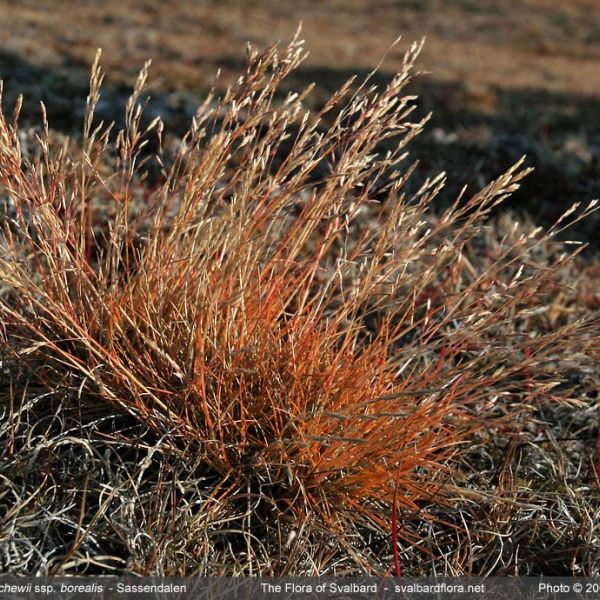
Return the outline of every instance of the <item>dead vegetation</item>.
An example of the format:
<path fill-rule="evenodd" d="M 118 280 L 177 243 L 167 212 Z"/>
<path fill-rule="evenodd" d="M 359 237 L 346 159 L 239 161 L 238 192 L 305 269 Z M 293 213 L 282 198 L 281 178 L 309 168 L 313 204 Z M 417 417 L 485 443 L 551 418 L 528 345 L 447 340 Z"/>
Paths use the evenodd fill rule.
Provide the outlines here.
<path fill-rule="evenodd" d="M 416 99 L 403 93 L 420 46 L 409 49 L 399 72 L 385 88 L 348 81 L 316 115 L 304 109 L 305 90 L 275 102 L 280 83 L 304 58 L 303 46 L 297 39 L 286 47 L 249 55 L 245 74 L 221 97 L 209 95 L 174 151 L 162 151 L 162 121 L 141 128 L 145 68 L 126 107 L 125 129 L 113 137 L 111 127 L 93 120 L 103 75 L 95 62 L 80 149 L 53 136 L 47 122 L 30 157 L 23 154 L 16 110 L 0 117 L 0 176 L 4 206 L 0 256 L 2 384 L 0 531 L 2 569 L 13 573 L 264 574 L 386 573 L 393 568 L 393 545 L 406 574 L 523 573 L 546 571 L 598 574 L 598 477 L 593 458 L 595 365 L 598 354 L 598 290 L 590 269 L 555 235 L 596 208 L 575 206 L 549 232 L 510 220 L 489 220 L 492 209 L 518 188 L 527 172 L 521 161 L 470 198 L 465 193 L 446 211 L 434 215 L 430 204 L 445 183 L 441 174 L 410 196 L 403 189 L 417 164 L 409 162 L 405 147 L 425 124 L 409 120 Z M 576 449 L 565 450 L 551 429 L 558 410 L 587 419 L 572 433 Z M 325 113 L 334 114 L 325 133 L 321 126 Z M 145 151 L 151 143 L 159 149 L 156 157 Z"/>

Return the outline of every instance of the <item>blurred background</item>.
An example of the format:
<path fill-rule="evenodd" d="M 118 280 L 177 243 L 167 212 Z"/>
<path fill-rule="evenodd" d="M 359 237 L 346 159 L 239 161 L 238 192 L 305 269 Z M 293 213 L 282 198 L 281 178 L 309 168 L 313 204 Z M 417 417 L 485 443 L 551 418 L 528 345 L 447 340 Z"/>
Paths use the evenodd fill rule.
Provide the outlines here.
<path fill-rule="evenodd" d="M 23 124 L 39 125 L 39 100 L 45 101 L 52 128 L 76 135 L 80 131 L 90 66 L 97 47 L 103 47 L 102 63 L 108 75 L 99 109 L 101 118 L 119 121 L 130 87 L 145 60 L 151 58 L 149 115 L 162 115 L 171 131 L 182 134 L 219 68 L 222 73 L 218 86 L 225 86 L 243 70 L 246 41 L 259 48 L 291 39 L 300 22 L 310 57 L 287 84 L 287 90 L 315 82 L 318 87 L 309 100 L 315 108 L 352 74 L 365 75 L 373 69 L 400 34 L 403 40 L 388 54 L 375 80 L 381 84 L 393 74 L 410 42 L 427 39 L 418 65 L 424 71 L 412 80 L 406 92 L 420 95 L 417 117 L 434 112 L 425 132 L 411 146 L 411 156 L 421 160 L 420 178 L 446 170 L 450 179 L 444 198 L 449 202 L 465 183 L 473 192 L 526 154 L 528 164 L 536 169 L 509 206 L 518 213 L 530 215 L 539 224 L 547 225 L 574 202 L 600 197 L 600 0 L 300 0 L 288 1 L 250 0 L 135 0 L 75 1 L 50 0 L 0 1 L 0 77 L 5 81 L 4 108 L 8 113 L 19 91 L 25 95 Z M 570 237 L 586 241 L 599 250 L 598 219 L 591 218 L 570 233 Z"/>

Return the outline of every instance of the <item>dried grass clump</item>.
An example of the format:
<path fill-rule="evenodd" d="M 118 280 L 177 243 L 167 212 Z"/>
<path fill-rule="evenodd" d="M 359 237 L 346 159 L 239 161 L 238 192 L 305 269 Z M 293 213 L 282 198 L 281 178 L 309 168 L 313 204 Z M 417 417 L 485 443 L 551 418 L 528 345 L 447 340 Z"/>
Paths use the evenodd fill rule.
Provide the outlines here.
<path fill-rule="evenodd" d="M 291 566 L 280 555 L 278 566 L 265 566 L 272 546 L 284 553 L 295 535 L 318 554 L 327 551 L 313 540 L 329 528 L 359 569 L 386 569 L 358 556 L 354 541 L 361 530 L 389 531 L 393 504 L 415 514 L 425 502 L 440 502 L 461 490 L 448 484 L 452 457 L 473 432 L 505 427 L 540 399 L 568 399 L 556 354 L 594 352 L 597 324 L 584 318 L 547 320 L 543 309 L 564 287 L 559 275 L 573 257 L 551 240 L 567 221 L 544 233 L 511 228 L 499 237 L 485 224 L 491 210 L 518 187 L 527 170 L 517 164 L 470 199 L 461 197 L 441 216 L 432 215 L 429 205 L 443 187 L 443 176 L 428 182 L 412 197 L 402 192 L 416 165 L 405 166 L 405 146 L 425 123 L 409 121 L 415 99 L 403 93 L 420 46 L 414 45 L 406 54 L 400 71 L 383 90 L 350 81 L 315 115 L 304 111 L 303 100 L 309 90 L 277 100 L 278 85 L 305 57 L 297 39 L 287 47 L 249 55 L 246 73 L 222 98 L 207 97 L 174 156 L 146 156 L 147 142 L 163 140 L 160 119 L 142 128 L 142 95 L 148 69 L 143 70 L 126 109 L 126 128 L 111 143 L 111 128 L 93 122 L 103 74 L 94 64 L 80 153 L 54 145 L 48 128 L 39 136 L 37 157 L 26 161 L 20 150 L 17 107 L 14 118 L 0 117 L 0 180 L 6 197 L 0 246 L 1 349 L 11 388 L 18 384 L 18 373 L 28 373 L 29 385 L 44 386 L 87 415 L 128 414 L 154 434 L 169 456 L 193 457 L 195 481 L 207 486 L 208 494 L 191 505 L 185 484 L 170 486 L 170 508 L 197 506 L 205 532 L 216 523 L 242 536 L 246 563 L 228 568 L 237 551 L 227 542 L 204 539 L 203 553 L 190 549 L 176 568 L 160 562 L 157 547 L 150 544 L 145 561 L 128 567 L 137 572 L 191 572 L 200 556 L 213 556 L 210 572 L 311 572 L 304 557 Z M 85 534 L 107 514 L 103 504 L 101 519 L 82 512 L 79 528 Z M 64 567 L 83 546 L 79 534 L 57 564 Z M 149 159 L 161 170 L 158 182 L 145 178 Z M 323 128 L 325 113 L 333 114 L 330 126 Z M 400 529 L 393 535 L 410 541 Z"/>

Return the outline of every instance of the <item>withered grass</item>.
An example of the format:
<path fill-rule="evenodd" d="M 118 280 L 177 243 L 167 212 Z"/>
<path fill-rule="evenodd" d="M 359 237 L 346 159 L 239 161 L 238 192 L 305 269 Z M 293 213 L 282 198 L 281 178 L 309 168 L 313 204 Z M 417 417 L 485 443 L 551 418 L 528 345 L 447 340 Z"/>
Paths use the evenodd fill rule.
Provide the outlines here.
<path fill-rule="evenodd" d="M 392 573 L 392 539 L 405 574 L 477 574 L 549 571 L 593 574 L 598 569 L 598 474 L 589 448 L 578 451 L 579 468 L 554 438 L 541 439 L 539 430 L 550 431 L 544 410 L 593 415 L 594 364 L 598 356 L 597 288 L 574 248 L 554 240 L 557 233 L 596 208 L 575 206 L 548 232 L 491 215 L 528 173 L 522 160 L 474 195 L 463 194 L 441 215 L 432 211 L 432 201 L 443 190 L 443 174 L 412 194 L 405 191 L 414 168 L 405 147 L 426 123 L 410 121 L 416 99 L 404 92 L 421 45 L 409 49 L 399 72 L 384 89 L 351 80 L 316 114 L 305 111 L 303 101 L 310 89 L 279 98 L 280 83 L 305 57 L 298 38 L 285 47 L 249 53 L 246 72 L 222 97 L 210 95 L 198 110 L 188 133 L 172 152 L 163 151 L 163 123 L 143 121 L 144 68 L 126 108 L 126 128 L 118 133 L 93 118 L 103 79 L 98 57 L 94 64 L 81 145 L 57 138 L 46 123 L 31 157 L 23 154 L 18 111 L 0 116 L 0 183 L 4 200 L 0 246 L 1 389 L 0 566 L 12 573 L 263 574 Z M 541 454 L 525 466 L 529 479 L 519 474 L 527 443 Z"/>

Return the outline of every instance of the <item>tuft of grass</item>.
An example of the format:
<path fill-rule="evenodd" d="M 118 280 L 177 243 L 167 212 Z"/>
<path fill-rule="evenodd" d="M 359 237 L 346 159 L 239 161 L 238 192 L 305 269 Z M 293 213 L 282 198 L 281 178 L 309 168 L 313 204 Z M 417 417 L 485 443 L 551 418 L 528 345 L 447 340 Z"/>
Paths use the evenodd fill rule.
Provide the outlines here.
<path fill-rule="evenodd" d="M 113 524 L 111 545 L 121 544 L 127 570 L 143 573 L 245 573 L 325 572 L 334 562 L 318 539 L 326 528 L 358 569 L 383 572 L 392 565 L 375 561 L 373 547 L 358 551 L 357 538 L 389 532 L 394 518 L 394 543 L 418 544 L 409 527 L 403 530 L 395 511 L 436 518 L 422 507 L 476 493 L 450 483 L 456 457 L 464 455 L 474 434 L 506 429 L 527 416 L 541 399 L 568 402 L 573 396 L 562 380 L 560 355 L 597 356 L 598 322 L 546 310 L 565 288 L 561 277 L 579 251 L 567 252 L 552 238 L 570 222 L 585 217 L 595 206 L 569 211 L 551 231 L 527 230 L 514 223 L 501 232 L 488 224 L 491 211 L 518 187 L 528 171 L 521 161 L 469 199 L 465 191 L 444 214 L 434 215 L 430 204 L 443 188 L 444 175 L 427 182 L 413 195 L 404 191 L 417 163 L 409 163 L 405 147 L 426 123 L 410 121 L 415 98 L 404 92 L 421 45 L 410 47 L 396 76 L 383 88 L 349 80 L 316 115 L 302 106 L 309 89 L 279 98 L 280 83 L 306 56 L 297 38 L 286 47 L 249 53 L 245 73 L 221 98 L 211 94 L 199 108 L 189 130 L 173 153 L 162 151 L 163 129 L 160 119 L 143 125 L 143 92 L 149 65 L 145 65 L 126 108 L 125 129 L 114 135 L 111 127 L 93 120 L 103 78 L 98 55 L 93 69 L 80 150 L 55 140 L 45 119 L 33 157 L 22 154 L 17 105 L 13 115 L 0 116 L 0 180 L 5 198 L 0 241 L 0 348 L 9 383 L 5 436 L 23 429 L 14 389 L 25 379 L 28 387 L 47 390 L 48 408 L 65 430 L 61 411 L 80 410 L 79 425 L 121 417 L 146 428 L 155 446 L 180 465 L 156 484 L 169 500 L 145 505 L 144 527 L 161 533 L 142 551 Z M 75 535 L 43 569 L 63 573 L 103 543 L 92 533 L 115 497 L 89 491 L 87 478 Z M 148 448 L 142 441 L 113 433 L 107 438 L 127 448 Z M 173 559 L 167 550 L 182 536 L 185 558 Z M 185 535 L 176 524 L 181 505 L 187 507 Z M 152 459 L 145 458 L 135 476 L 140 486 Z M 90 510 L 87 493 L 96 498 L 97 512 Z M 104 554 L 95 564 L 111 570 Z M 42 472 L 44 485 L 56 475 Z M 165 492 L 164 478 L 174 481 Z M 189 504 L 190 494 L 203 498 Z"/>

